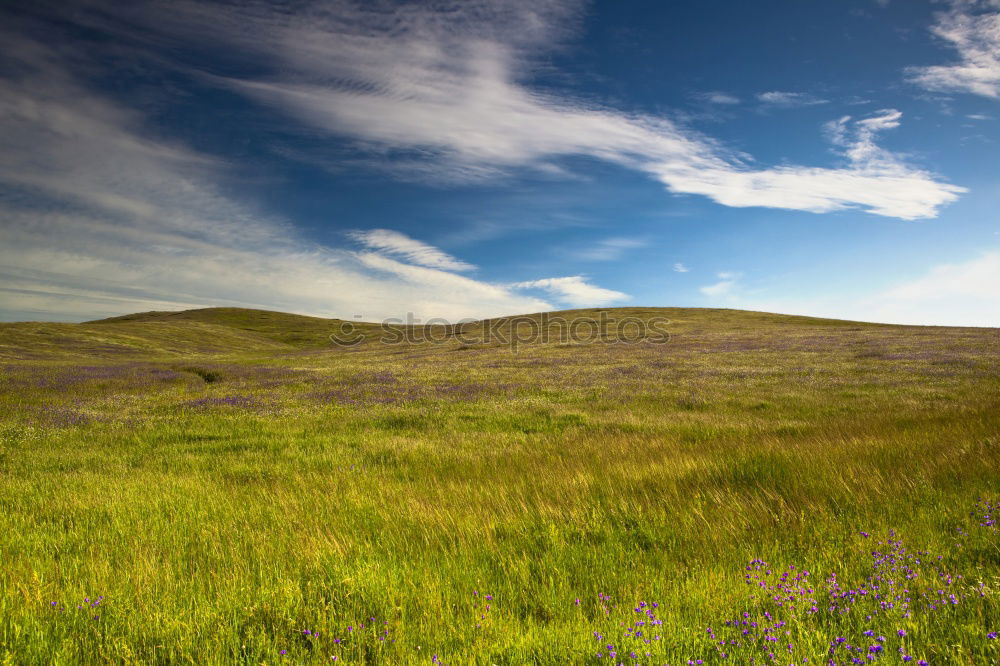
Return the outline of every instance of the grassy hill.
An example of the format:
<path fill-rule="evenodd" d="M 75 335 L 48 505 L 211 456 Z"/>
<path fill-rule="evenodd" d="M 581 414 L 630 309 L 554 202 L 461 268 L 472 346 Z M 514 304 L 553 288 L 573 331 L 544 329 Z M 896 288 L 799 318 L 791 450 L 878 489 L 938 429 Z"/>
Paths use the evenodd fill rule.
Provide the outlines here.
<path fill-rule="evenodd" d="M 253 338 L 262 338 L 293 347 L 311 347 L 328 345 L 330 334 L 341 320 L 252 309 L 216 307 L 174 312 L 145 312 L 89 322 L 96 325 L 134 323 L 169 323 L 192 322 L 224 327 L 253 334 Z"/>
<path fill-rule="evenodd" d="M 344 322 L 253 310 L 215 308 L 175 313 L 146 313 L 82 324 L 0 324 L 0 663 L 353 663 L 535 664 L 630 663 L 851 663 L 846 644 L 882 660 L 976 665 L 1000 662 L 992 631 L 1000 631 L 1000 543 L 994 520 L 1000 485 L 1000 330 L 879 325 L 728 310 L 616 308 L 541 314 L 446 327 L 384 331 L 375 324 L 357 325 L 364 339 L 352 346 L 330 342 Z M 628 317 L 641 324 L 642 336 L 617 329 Z"/>
<path fill-rule="evenodd" d="M 95 358 L 112 359 L 125 357 L 234 356 L 248 353 L 287 352 L 304 349 L 330 348 L 330 334 L 338 330 L 342 321 L 260 310 L 236 308 L 206 308 L 175 312 L 145 312 L 75 324 L 44 323 L 40 322 L 0 323 L 0 358 L 41 360 L 59 358 Z M 373 324 L 359 324 L 360 328 L 371 330 L 378 328 Z"/>
<path fill-rule="evenodd" d="M 96 324 L 0 323 L 0 359 L 42 360 L 47 359 L 123 359 L 121 358 L 218 355 L 287 350 L 289 346 L 269 338 L 229 327 L 195 322 L 135 322 L 114 326 Z"/>
<path fill-rule="evenodd" d="M 362 346 L 384 354 L 397 350 L 375 344 L 386 336 L 379 323 L 355 322 L 244 308 L 208 308 L 173 312 L 144 312 L 77 324 L 27 323 L 0 324 L 0 358 L 40 360 L 48 358 L 78 358 L 163 357 L 193 355 L 239 356 L 243 354 L 303 350 L 339 350 L 330 338 L 348 325 L 354 328 L 348 338 L 360 337 Z M 564 340 L 559 337 L 559 321 L 574 322 L 587 341 L 594 337 L 585 323 L 613 319 L 599 334 L 606 341 L 615 336 L 615 322 L 635 319 L 647 324 L 653 319 L 668 320 L 666 327 L 671 335 L 715 339 L 772 331 L 779 337 L 785 331 L 797 336 L 812 329 L 851 329 L 855 331 L 886 331 L 899 328 L 876 324 L 722 309 L 678 308 L 608 308 L 525 315 L 468 323 L 458 327 L 392 326 L 405 341 L 428 340 L 463 345 L 462 340 L 471 339 L 474 345 L 504 346 L 513 335 L 512 322 L 528 344 L 571 342 L 567 324 L 563 324 Z M 532 335 L 547 320 L 549 335 Z"/>

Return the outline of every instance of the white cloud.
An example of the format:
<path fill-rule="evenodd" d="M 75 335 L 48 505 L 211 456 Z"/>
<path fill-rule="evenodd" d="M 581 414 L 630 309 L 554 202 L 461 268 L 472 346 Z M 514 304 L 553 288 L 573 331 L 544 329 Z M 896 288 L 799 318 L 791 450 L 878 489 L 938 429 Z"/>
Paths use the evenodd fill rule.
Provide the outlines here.
<path fill-rule="evenodd" d="M 898 111 L 886 110 L 873 117 L 856 121 L 847 116 L 827 127 L 828 131 L 835 143 L 844 149 L 847 166 L 837 169 L 781 167 L 760 171 L 739 171 L 709 159 L 699 168 L 690 165 L 673 163 L 661 165 L 661 180 L 677 191 L 703 193 L 724 204 L 732 206 L 765 206 L 791 208 L 816 212 L 828 212 L 860 205 L 870 213 L 906 219 L 914 219 L 934 216 L 939 205 L 955 199 L 964 188 L 937 183 L 925 172 L 915 170 L 903 163 L 898 157 L 873 143 L 876 132 L 897 126 L 900 115 Z"/>
<path fill-rule="evenodd" d="M 579 259 L 594 261 L 611 261 L 619 259 L 624 255 L 627 250 L 639 248 L 646 246 L 646 242 L 642 240 L 631 238 L 609 238 L 598 241 L 594 246 L 572 252 L 573 256 Z"/>
<path fill-rule="evenodd" d="M 798 92 L 776 91 L 770 91 L 757 94 L 758 101 L 765 105 L 778 107 L 789 108 L 811 106 L 827 104 L 828 100 L 822 99 L 814 96 L 808 93 Z"/>
<path fill-rule="evenodd" d="M 673 265 L 673 271 L 683 273 L 689 272 L 689 268 L 684 264 L 680 262 L 678 262 Z"/>
<path fill-rule="evenodd" d="M 387 254 L 397 255 L 405 258 L 412 263 L 427 267 L 453 271 L 464 271 L 473 270 L 475 266 L 454 258 L 437 248 L 411 238 L 399 232 L 386 229 L 372 229 L 374 230 L 350 232 L 349 237 L 371 248 Z"/>
<path fill-rule="evenodd" d="M 958 52 L 960 60 L 957 64 L 909 68 L 908 73 L 910 80 L 928 90 L 964 92 L 994 98 L 1000 98 L 1000 10 L 1000 3 L 995 1 L 959 0 L 954 2 L 952 9 L 939 15 L 931 31 Z"/>
<path fill-rule="evenodd" d="M 826 128 L 834 144 L 844 149 L 851 163 L 866 168 L 874 168 L 891 171 L 898 163 L 894 155 L 879 147 L 875 142 L 875 137 L 878 132 L 898 128 L 902 113 L 894 109 L 885 109 L 870 117 L 855 121 L 852 127 L 851 116 L 844 116 L 837 120 L 826 124 Z"/>
<path fill-rule="evenodd" d="M 366 268 L 400 278 L 403 285 L 416 285 L 418 289 L 411 288 L 405 300 L 408 308 L 402 309 L 397 308 L 396 312 L 413 312 L 426 318 L 432 316 L 455 320 L 459 318 L 493 316 L 497 313 L 509 314 L 549 310 L 553 307 L 544 300 L 513 295 L 509 287 L 486 283 L 446 271 L 403 263 L 377 253 L 361 253 L 356 256 Z M 515 303 L 517 310 L 510 310 Z M 393 294 L 393 302 L 399 297 Z M 390 297 L 387 293 L 382 298 Z"/>
<path fill-rule="evenodd" d="M 729 106 L 741 104 L 740 98 L 728 93 L 717 91 L 711 91 L 696 94 L 695 97 L 699 100 L 711 104 L 724 105 Z"/>
<path fill-rule="evenodd" d="M 562 303 L 574 307 L 589 307 L 600 306 L 629 299 L 628 295 L 621 292 L 598 287 L 587 283 L 582 276 L 565 277 L 541 279 L 514 284 L 510 286 L 517 289 L 541 289 L 546 291 Z"/>
<path fill-rule="evenodd" d="M 993 120 L 993 117 L 985 114 L 969 114 L 966 116 L 968 119 L 982 121 Z"/>
<path fill-rule="evenodd" d="M 894 157 L 891 166 L 851 163 L 838 169 L 795 165 L 762 167 L 665 118 L 624 112 L 525 86 L 538 53 L 560 40 L 565 17 L 573 14 L 576 2 L 512 0 L 508 3 L 473 0 L 459 4 L 410 3 L 392 8 L 345 1 L 331 2 L 294 13 L 267 10 L 265 5 L 206 7 L 202 5 L 139 3 L 125 13 L 130 31 L 138 24 L 160 32 L 158 39 L 202 44 L 208 40 L 225 45 L 229 54 L 252 62 L 255 70 L 267 72 L 254 78 L 208 78 L 331 136 L 353 139 L 393 173 L 404 167 L 459 181 L 495 178 L 517 168 L 543 169 L 550 178 L 555 160 L 583 154 L 651 174 L 672 193 L 704 195 L 725 206 L 759 206 L 818 212 L 858 208 L 874 214 L 911 219 L 932 216 L 964 191 Z M 772 91 L 759 96 L 772 106 L 820 102 L 804 94 Z"/>
<path fill-rule="evenodd" d="M 732 294 L 737 285 L 739 274 L 731 272 L 721 272 L 717 274 L 718 281 L 712 284 L 700 287 L 699 290 L 703 295 L 715 298 L 728 296 Z"/>

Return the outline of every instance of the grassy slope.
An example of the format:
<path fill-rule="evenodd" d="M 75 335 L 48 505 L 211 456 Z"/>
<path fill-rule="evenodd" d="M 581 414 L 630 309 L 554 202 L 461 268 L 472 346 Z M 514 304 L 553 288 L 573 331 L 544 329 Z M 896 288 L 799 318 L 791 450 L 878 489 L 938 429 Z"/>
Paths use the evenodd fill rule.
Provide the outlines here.
<path fill-rule="evenodd" d="M 0 323 L 0 359 L 16 359 L 33 361 L 76 358 L 81 359 L 161 358 L 191 356 L 237 356 L 243 354 L 330 348 L 330 334 L 338 330 L 341 320 L 239 308 L 207 308 L 177 312 L 147 312 L 76 324 L 59 324 L 36 322 Z M 362 330 L 375 330 L 376 325 L 360 324 Z"/>
<path fill-rule="evenodd" d="M 6 357 L 0 394 L 0 658 L 12 662 L 311 663 L 323 662 L 428 663 L 435 652 L 451 664 L 595 662 L 608 642 L 673 664 L 697 657 L 717 662 L 704 631 L 741 612 L 782 614 L 794 650 L 782 664 L 808 656 L 818 664 L 833 636 L 861 642 L 864 628 L 884 632 L 891 661 L 897 646 L 932 663 L 992 664 L 999 656 L 985 632 L 998 629 L 999 540 L 967 516 L 976 499 L 1000 488 L 1000 330 L 896 327 L 720 310 L 613 310 L 612 316 L 669 316 L 672 338 L 668 344 L 522 344 L 515 355 L 497 341 L 464 343 L 438 330 L 445 344 L 379 345 L 373 337 L 353 348 L 333 348 L 326 340 L 334 321 L 249 311 L 214 309 L 76 325 L 19 324 L 0 327 L 0 352 Z M 870 574 L 872 541 L 894 526 L 907 544 L 943 555 L 942 565 L 986 586 L 954 608 L 889 620 L 858 611 L 807 616 L 762 602 L 741 581 L 745 563 L 755 557 L 811 569 L 817 591 L 831 570 L 853 586 Z M 640 600 L 660 602 L 654 643 L 621 635 Z M 914 599 L 921 585 L 943 586 L 931 570 L 909 583 Z M 105 595 L 102 611 L 76 611 L 83 597 Z M 748 663 L 750 648 L 733 648 L 735 663 Z M 600 319 L 597 310 L 564 315 Z M 481 340 L 479 324 L 465 330 Z"/>
<path fill-rule="evenodd" d="M 191 322 L 138 322 L 118 325 L 33 323 L 0 323 L 0 358 L 13 360 L 98 359 L 144 358 L 178 356 L 199 356 L 289 350 L 289 346 L 269 338 L 224 326 Z"/>
<path fill-rule="evenodd" d="M 330 334 L 341 320 L 320 318 L 286 313 L 238 308 L 205 308 L 176 312 L 146 312 L 90 322 L 92 324 L 161 323 L 195 322 L 225 327 L 295 347 L 305 347 L 328 346 Z"/>

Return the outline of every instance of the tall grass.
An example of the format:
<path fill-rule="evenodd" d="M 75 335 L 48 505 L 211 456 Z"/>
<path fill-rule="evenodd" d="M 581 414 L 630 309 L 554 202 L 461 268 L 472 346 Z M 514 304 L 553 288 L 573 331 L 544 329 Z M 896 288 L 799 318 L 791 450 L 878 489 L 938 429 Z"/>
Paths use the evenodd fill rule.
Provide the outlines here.
<path fill-rule="evenodd" d="M 570 663 L 827 663 L 851 663 L 838 638 L 884 661 L 981 664 L 1000 662 L 1000 646 L 987 634 L 1000 630 L 1000 539 L 981 501 L 1000 500 L 1000 352 L 995 331 L 853 326 L 709 312 L 677 323 L 679 333 L 669 345 L 527 345 L 515 356 L 500 348 L 462 349 L 454 345 L 268 352 L 224 356 L 140 355 L 121 361 L 14 359 L 3 366 L 0 420 L 0 663 L 338 663 L 559 664 Z M 894 587 L 905 579 L 909 606 L 873 607 L 872 583 L 889 590 L 885 553 L 915 576 L 891 574 Z M 827 582 L 833 572 L 842 590 L 869 590 L 849 604 Z M 773 597 L 812 589 L 791 607 Z M 786 589 L 801 571 L 809 571 L 808 584 Z M 936 604 L 939 588 L 958 601 Z"/>

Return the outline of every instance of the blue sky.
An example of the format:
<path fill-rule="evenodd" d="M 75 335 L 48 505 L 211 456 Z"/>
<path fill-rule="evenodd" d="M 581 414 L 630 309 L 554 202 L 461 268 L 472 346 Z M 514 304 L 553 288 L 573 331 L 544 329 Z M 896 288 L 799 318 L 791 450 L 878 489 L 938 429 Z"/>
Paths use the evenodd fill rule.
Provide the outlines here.
<path fill-rule="evenodd" d="M 1000 326 L 1000 4 L 997 0 L 800 2 L 579 2 L 575 0 L 296 2 L 110 2 L 74 0 L 0 8 L 0 319 L 75 321 L 136 311 L 229 305 L 371 320 L 400 316 L 464 318 L 578 307 L 627 305 L 729 307 L 887 322 Z"/>

